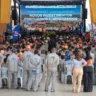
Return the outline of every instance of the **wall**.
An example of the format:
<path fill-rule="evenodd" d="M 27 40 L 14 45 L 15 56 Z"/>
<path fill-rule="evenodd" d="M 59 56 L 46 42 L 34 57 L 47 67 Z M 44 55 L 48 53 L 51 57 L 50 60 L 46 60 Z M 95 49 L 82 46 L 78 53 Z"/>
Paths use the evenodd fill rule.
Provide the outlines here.
<path fill-rule="evenodd" d="M 2 39 L 3 34 L 3 30 L 4 32 L 6 30 L 6 26 L 9 22 L 10 24 L 10 19 L 11 5 L 11 0 L 0 0 L 0 42 L 2 42 L 3 38 Z"/>
<path fill-rule="evenodd" d="M 0 1 L 0 23 L 1 21 L 1 0 Z"/>
<path fill-rule="evenodd" d="M 92 23 L 96 24 L 96 0 L 90 0 L 91 13 Z"/>
<path fill-rule="evenodd" d="M 11 0 L 1 0 L 1 4 L 0 2 L 1 6 L 1 23 L 9 23 L 10 21 L 10 16 L 11 4 Z"/>

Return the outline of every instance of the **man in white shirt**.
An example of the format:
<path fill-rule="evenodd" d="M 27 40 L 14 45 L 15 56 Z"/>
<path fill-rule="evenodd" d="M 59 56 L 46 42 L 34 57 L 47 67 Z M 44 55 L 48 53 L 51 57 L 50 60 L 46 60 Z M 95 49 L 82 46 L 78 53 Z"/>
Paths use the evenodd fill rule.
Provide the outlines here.
<path fill-rule="evenodd" d="M 19 60 L 19 59 L 16 53 L 17 51 L 17 49 L 15 48 L 12 49 L 12 53 L 13 54 L 9 55 L 7 62 L 8 68 L 8 87 L 9 89 L 12 88 L 11 79 L 11 77 L 13 81 L 14 79 L 14 88 L 16 89 L 18 87 L 17 82 L 18 74 Z M 15 78 L 12 78 L 12 74 L 14 77 Z"/>
<path fill-rule="evenodd" d="M 30 71 L 30 68 L 31 60 L 33 56 L 33 53 L 31 52 L 31 48 L 28 44 L 28 46 L 26 46 L 26 51 L 23 55 L 22 57 L 23 67 L 23 87 L 25 90 L 28 84 L 28 81 L 30 77 L 30 73 L 29 75 Z"/>
<path fill-rule="evenodd" d="M 56 53 L 56 49 L 54 47 L 52 50 L 52 53 L 48 54 L 47 59 L 46 57 L 46 62 L 47 66 L 46 64 L 47 68 L 47 78 L 45 86 L 45 91 L 47 92 L 51 82 L 52 82 L 51 91 L 51 92 L 55 92 L 56 78 L 57 73 L 56 75 L 57 71 L 57 67 L 59 63 L 59 57 Z"/>
<path fill-rule="evenodd" d="M 38 50 L 35 50 L 34 55 L 31 60 L 30 67 L 30 73 L 29 71 L 30 77 L 28 83 L 27 90 L 29 91 L 32 85 L 32 87 L 34 92 L 35 92 L 39 89 L 38 88 L 40 82 L 41 68 L 41 59 L 39 55 L 38 54 Z"/>
<path fill-rule="evenodd" d="M 4 56 L 2 54 L 0 49 L 0 90 L 2 88 L 2 84 L 1 73 L 1 66 L 4 60 Z"/>

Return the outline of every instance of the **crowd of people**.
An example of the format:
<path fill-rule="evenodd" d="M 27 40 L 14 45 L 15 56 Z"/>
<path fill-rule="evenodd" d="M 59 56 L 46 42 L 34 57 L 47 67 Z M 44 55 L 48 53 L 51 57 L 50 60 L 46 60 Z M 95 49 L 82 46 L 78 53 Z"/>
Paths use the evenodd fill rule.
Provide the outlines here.
<path fill-rule="evenodd" d="M 56 81 L 57 73 L 58 70 L 60 82 L 61 80 L 61 73 L 66 73 L 65 67 L 68 63 L 71 67 L 72 79 L 72 91 L 75 92 L 79 93 L 81 90 L 82 81 L 83 81 L 84 89 L 83 91 L 86 92 L 92 92 L 93 90 L 93 76 L 95 64 L 95 41 L 85 40 L 84 38 L 77 36 L 79 35 L 68 34 L 67 36 L 63 34 L 64 35 L 58 35 L 50 37 L 45 38 L 44 36 L 39 36 L 31 35 L 33 36 L 26 37 L 23 39 L 18 40 L 20 41 L 12 42 L 13 43 L 6 42 L 0 46 L 0 88 L 2 88 L 7 85 L 8 89 L 15 88 L 15 89 L 21 87 L 23 88 L 28 91 L 32 88 L 34 92 L 38 91 L 38 88 L 40 84 L 44 74 L 42 74 L 47 72 L 47 76 L 45 84 L 45 91 L 48 92 L 50 84 L 51 82 L 51 92 L 55 92 Z M 20 83 L 19 80 L 20 76 L 24 78 Z M 77 80 L 78 82 L 78 86 L 76 89 Z M 23 82 L 22 87 L 21 84 Z M 21 75 L 19 76 L 18 76 L 18 74 Z"/>

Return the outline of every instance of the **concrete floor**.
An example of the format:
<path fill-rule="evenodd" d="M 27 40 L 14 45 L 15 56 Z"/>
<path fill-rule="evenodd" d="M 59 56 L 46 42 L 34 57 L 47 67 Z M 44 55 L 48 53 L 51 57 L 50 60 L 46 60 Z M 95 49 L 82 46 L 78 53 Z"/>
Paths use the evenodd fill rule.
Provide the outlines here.
<path fill-rule="evenodd" d="M 25 91 L 21 89 L 15 89 L 17 90 L 13 89 L 11 90 L 5 89 L 1 89 L 0 92 L 0 96 L 76 96 L 74 95 L 78 96 L 76 95 L 81 96 L 96 96 L 96 86 L 94 86 L 94 91 L 91 93 L 84 93 L 82 92 L 78 94 L 76 93 L 72 93 L 71 91 L 72 85 L 68 85 L 60 84 L 57 80 L 56 88 L 56 92 L 53 93 L 49 92 L 48 93 L 44 92 L 45 81 L 44 84 L 42 81 L 41 86 L 42 87 L 40 87 L 38 92 L 26 91 Z"/>

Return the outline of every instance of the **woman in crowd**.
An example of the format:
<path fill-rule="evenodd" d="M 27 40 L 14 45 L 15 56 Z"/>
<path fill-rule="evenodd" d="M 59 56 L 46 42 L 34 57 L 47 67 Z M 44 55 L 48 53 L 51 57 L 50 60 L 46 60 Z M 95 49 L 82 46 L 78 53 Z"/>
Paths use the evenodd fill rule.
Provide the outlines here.
<path fill-rule="evenodd" d="M 86 66 L 87 63 L 86 62 L 83 58 L 83 54 L 81 50 L 78 49 L 75 51 L 75 59 L 72 60 L 72 73 L 73 73 L 73 82 L 72 83 L 73 84 L 73 88 L 72 89 L 73 92 L 77 92 L 78 93 L 80 92 L 80 89 L 81 89 L 82 77 L 83 77 L 83 66 Z M 78 87 L 76 88 L 76 84 L 78 79 Z M 77 89 L 77 90 L 76 90 Z"/>
<path fill-rule="evenodd" d="M 85 50 L 86 55 L 85 60 L 87 61 L 87 65 L 85 66 L 84 67 L 84 77 L 83 75 L 84 81 L 84 90 L 82 91 L 87 92 L 92 92 L 93 88 L 93 64 L 94 58 L 92 58 L 90 54 L 90 49 L 89 51 L 87 47 Z"/>

